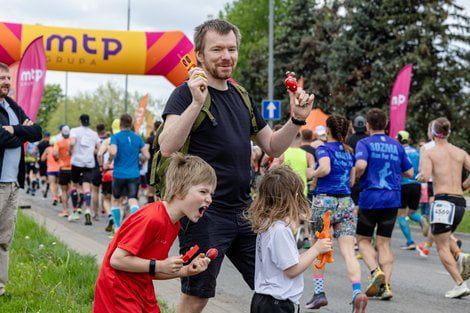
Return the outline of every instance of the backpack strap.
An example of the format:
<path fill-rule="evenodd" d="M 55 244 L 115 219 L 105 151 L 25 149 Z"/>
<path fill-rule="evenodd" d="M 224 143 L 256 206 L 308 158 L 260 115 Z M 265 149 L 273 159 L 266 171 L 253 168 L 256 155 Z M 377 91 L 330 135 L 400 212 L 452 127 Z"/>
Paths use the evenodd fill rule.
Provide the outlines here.
<path fill-rule="evenodd" d="M 254 134 L 258 133 L 259 130 L 258 127 L 254 113 L 252 103 L 248 93 L 245 88 L 240 85 L 234 84 L 230 82 L 229 82 L 235 89 L 239 94 L 241 97 L 243 102 L 247 108 L 249 112 L 250 116 L 250 120 L 251 124 Z"/>

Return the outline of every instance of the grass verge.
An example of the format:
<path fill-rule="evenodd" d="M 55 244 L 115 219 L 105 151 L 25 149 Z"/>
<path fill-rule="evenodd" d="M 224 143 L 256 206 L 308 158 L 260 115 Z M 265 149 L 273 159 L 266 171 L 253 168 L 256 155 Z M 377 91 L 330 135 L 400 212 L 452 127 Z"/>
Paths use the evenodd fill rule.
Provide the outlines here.
<path fill-rule="evenodd" d="M 98 266 L 93 256 L 82 256 L 68 248 L 55 237 L 48 233 L 44 227 L 38 225 L 30 218 L 19 211 L 17 217 L 16 230 L 10 253 L 9 280 L 6 290 L 7 294 L 0 298 L 0 307 L 2 312 L 91 312 L 94 292 L 94 287 L 98 271 Z"/>
<path fill-rule="evenodd" d="M 458 232 L 466 233 L 470 233 L 470 211 L 465 211 L 464 217 L 456 230 Z"/>

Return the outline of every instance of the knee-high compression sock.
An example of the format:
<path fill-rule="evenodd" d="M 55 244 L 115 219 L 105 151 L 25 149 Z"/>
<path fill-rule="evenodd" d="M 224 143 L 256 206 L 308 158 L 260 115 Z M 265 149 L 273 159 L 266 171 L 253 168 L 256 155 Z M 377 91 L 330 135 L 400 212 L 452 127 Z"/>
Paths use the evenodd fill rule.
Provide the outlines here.
<path fill-rule="evenodd" d="M 121 211 L 119 207 L 112 207 L 111 209 L 111 213 L 113 218 L 115 227 L 118 228 L 120 227 L 121 223 Z"/>
<path fill-rule="evenodd" d="M 421 221 L 422 216 L 419 212 L 415 212 L 410 215 L 410 219 L 418 223 L 422 222 Z"/>
<path fill-rule="evenodd" d="M 91 203 L 91 192 L 86 192 L 84 195 L 84 200 L 86 208 L 86 209 L 90 209 Z"/>
<path fill-rule="evenodd" d="M 76 189 L 71 189 L 70 191 L 70 195 L 72 202 L 72 204 L 74 211 L 78 208 L 78 194 Z"/>
<path fill-rule="evenodd" d="M 402 216 L 398 217 L 398 222 L 404 236 L 405 236 L 407 245 L 414 243 L 414 242 L 411 235 L 411 231 L 407 220 L 405 216 Z"/>
<path fill-rule="evenodd" d="M 138 205 L 134 205 L 130 207 L 130 213 L 132 214 L 136 212 L 137 210 L 138 212 L 139 207 Z"/>
<path fill-rule="evenodd" d="M 314 285 L 314 294 L 318 294 L 324 292 L 324 277 L 319 275 L 320 276 L 312 276 L 313 281 Z"/>

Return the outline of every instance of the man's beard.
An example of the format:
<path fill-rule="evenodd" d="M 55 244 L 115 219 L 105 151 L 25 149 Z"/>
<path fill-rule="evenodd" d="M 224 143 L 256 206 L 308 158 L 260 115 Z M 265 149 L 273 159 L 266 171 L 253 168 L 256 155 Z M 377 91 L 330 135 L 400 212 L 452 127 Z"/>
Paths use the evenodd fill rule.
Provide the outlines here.
<path fill-rule="evenodd" d="M 3 98 L 6 96 L 8 96 L 10 91 L 10 86 L 6 85 L 4 85 L 0 87 L 0 97 Z M 5 91 L 5 87 L 6 89 L 6 94 Z"/>
<path fill-rule="evenodd" d="M 221 80 L 226 80 L 232 77 L 232 74 L 235 68 L 233 64 L 229 64 L 232 68 L 229 72 L 225 71 L 221 72 L 222 71 L 218 71 L 219 66 L 217 65 L 215 65 L 207 69 L 207 70 L 213 78 Z"/>

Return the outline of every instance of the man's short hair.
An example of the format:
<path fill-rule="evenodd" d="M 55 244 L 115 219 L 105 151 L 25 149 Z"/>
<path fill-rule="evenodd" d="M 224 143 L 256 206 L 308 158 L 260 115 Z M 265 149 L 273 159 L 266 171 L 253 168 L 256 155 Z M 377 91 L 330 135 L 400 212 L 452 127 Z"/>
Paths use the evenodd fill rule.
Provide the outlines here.
<path fill-rule="evenodd" d="M 7 72 L 9 72 L 9 68 L 8 65 L 4 64 L 6 63 L 1 63 L 0 61 L 0 70 Z"/>
<path fill-rule="evenodd" d="M 120 117 L 120 125 L 121 129 L 130 129 L 132 126 L 132 117 L 131 115 L 127 113 L 123 113 Z"/>
<path fill-rule="evenodd" d="M 385 130 L 387 123 L 387 118 L 386 114 L 383 110 L 376 108 L 372 108 L 367 112 L 366 117 L 367 122 L 372 130 L 379 131 Z"/>
<path fill-rule="evenodd" d="M 239 31 L 238 27 L 224 20 L 217 19 L 213 19 L 207 21 L 200 25 L 195 28 L 194 41 L 194 45 L 195 45 L 194 49 L 195 53 L 204 51 L 204 47 L 205 41 L 204 41 L 207 31 L 214 31 L 219 34 L 224 35 L 229 34 L 232 30 L 234 33 L 236 38 L 237 48 L 239 48 L 241 37 L 240 31 Z"/>
<path fill-rule="evenodd" d="M 451 125 L 450 121 L 446 118 L 445 117 L 441 117 L 434 120 L 434 121 L 431 129 L 433 137 L 442 138 L 446 138 L 450 135 L 451 131 Z"/>
<path fill-rule="evenodd" d="M 170 163 L 165 175 L 165 186 L 166 186 L 163 200 L 170 201 L 176 196 L 185 197 L 191 187 L 202 184 L 208 185 L 215 189 L 217 181 L 216 174 L 213 168 L 206 162 L 198 156 L 188 155 L 184 155 L 180 153 L 176 153 L 171 156 Z"/>
<path fill-rule="evenodd" d="M 313 140 L 313 134 L 312 130 L 308 129 L 303 129 L 301 132 L 302 139 L 303 141 L 307 141 L 309 142 Z"/>

